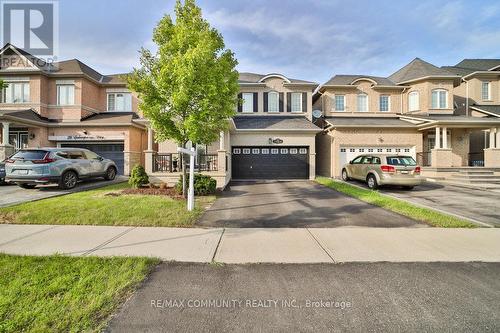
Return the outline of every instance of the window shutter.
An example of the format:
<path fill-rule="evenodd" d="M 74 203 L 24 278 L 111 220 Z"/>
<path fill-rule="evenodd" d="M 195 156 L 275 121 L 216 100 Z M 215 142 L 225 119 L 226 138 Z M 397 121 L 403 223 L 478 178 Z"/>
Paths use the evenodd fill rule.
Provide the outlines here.
<path fill-rule="evenodd" d="M 306 113 L 308 112 L 307 105 L 308 104 L 307 101 L 307 93 L 303 92 L 305 93 L 302 93 L 302 112 Z"/>
<path fill-rule="evenodd" d="M 237 112 L 240 112 L 241 114 L 242 110 L 242 93 L 239 93 L 238 96 L 238 103 Z"/>
<path fill-rule="evenodd" d="M 264 104 L 264 110 L 262 111 L 267 112 L 268 112 L 268 92 L 264 92 L 263 94 Z"/>
<path fill-rule="evenodd" d="M 281 92 L 279 94 L 279 112 L 284 112 L 284 94 L 285 93 Z"/>
<path fill-rule="evenodd" d="M 291 94 L 289 91 L 287 94 L 287 112 L 291 112 Z"/>
<path fill-rule="evenodd" d="M 258 93 L 254 93 L 253 96 L 253 112 L 258 112 Z"/>

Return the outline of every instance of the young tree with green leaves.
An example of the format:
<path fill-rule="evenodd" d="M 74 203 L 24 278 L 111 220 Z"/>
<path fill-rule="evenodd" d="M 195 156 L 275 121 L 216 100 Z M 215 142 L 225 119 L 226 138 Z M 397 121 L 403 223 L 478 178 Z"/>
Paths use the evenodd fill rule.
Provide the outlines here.
<path fill-rule="evenodd" d="M 141 48 L 141 68 L 137 69 L 128 78 L 128 83 L 131 90 L 137 92 L 141 101 L 139 106 L 145 117 L 149 119 L 157 141 L 174 140 L 182 147 L 186 147 L 187 143 L 208 144 L 216 141 L 220 132 L 227 129 L 229 119 L 234 115 L 238 100 L 238 74 L 236 70 L 237 61 L 230 50 L 226 49 L 221 34 L 203 18 L 201 10 L 193 0 L 177 1 L 175 7 L 175 21 L 168 15 L 164 16 L 154 30 L 153 40 L 159 49 L 155 52 Z M 186 168 L 183 162 L 183 193 L 186 194 Z"/>

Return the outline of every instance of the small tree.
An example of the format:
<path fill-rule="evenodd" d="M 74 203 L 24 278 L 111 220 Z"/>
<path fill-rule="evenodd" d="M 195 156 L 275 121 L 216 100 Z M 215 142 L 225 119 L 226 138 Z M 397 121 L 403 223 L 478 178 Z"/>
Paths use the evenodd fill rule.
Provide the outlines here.
<path fill-rule="evenodd" d="M 131 174 L 128 183 L 134 188 L 139 188 L 144 185 L 149 183 L 149 178 L 143 166 L 139 165 L 137 165 L 132 169 Z"/>
<path fill-rule="evenodd" d="M 237 103 L 238 83 L 238 74 L 235 68 L 237 63 L 233 53 L 225 48 L 222 36 L 203 19 L 201 9 L 196 5 L 194 0 L 176 1 L 175 8 L 175 23 L 168 14 L 161 19 L 153 33 L 153 40 L 159 49 L 154 53 L 146 49 L 141 49 L 141 68 L 135 70 L 128 78 L 128 83 L 131 90 L 137 92 L 141 101 L 139 107 L 150 121 L 157 140 L 162 141 L 170 139 L 176 141 L 179 146 L 186 147 L 188 142 L 203 144 L 210 144 L 217 139 L 219 132 L 227 129 L 228 121 L 234 114 Z M 183 193 L 186 194 L 186 163 L 182 163 L 183 177 Z"/>

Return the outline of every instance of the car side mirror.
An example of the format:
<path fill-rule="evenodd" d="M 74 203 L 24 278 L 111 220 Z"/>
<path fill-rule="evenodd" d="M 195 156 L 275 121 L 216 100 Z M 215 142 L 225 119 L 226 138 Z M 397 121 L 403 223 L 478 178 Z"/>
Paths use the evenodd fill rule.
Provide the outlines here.
<path fill-rule="evenodd" d="M 95 159 L 99 161 L 103 161 L 105 159 L 103 157 L 99 156 L 95 158 Z"/>
<path fill-rule="evenodd" d="M 350 162 L 349 160 L 349 164 L 353 164 L 353 163 L 352 159 Z"/>

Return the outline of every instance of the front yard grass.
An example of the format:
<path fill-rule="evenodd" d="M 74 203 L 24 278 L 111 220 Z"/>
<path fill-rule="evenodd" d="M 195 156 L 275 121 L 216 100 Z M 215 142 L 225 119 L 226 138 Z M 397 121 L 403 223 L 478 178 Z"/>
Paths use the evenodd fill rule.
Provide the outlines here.
<path fill-rule="evenodd" d="M 190 213 L 186 209 L 186 201 L 174 199 L 165 196 L 143 195 L 113 195 L 121 190 L 130 187 L 125 183 L 108 186 L 98 189 L 70 194 L 63 196 L 45 199 L 0 209 L 0 223 L 35 224 L 82 225 L 133 226 L 178 226 L 185 227 L 192 226 L 206 208 L 215 200 L 215 196 L 196 197 L 196 209 Z"/>
<path fill-rule="evenodd" d="M 430 209 L 417 206 L 404 201 L 382 195 L 376 191 L 364 189 L 325 177 L 317 177 L 315 181 L 332 189 L 363 201 L 383 208 L 413 219 L 419 221 L 424 222 L 432 226 L 447 228 L 474 228 L 478 226 L 465 220 Z"/>
<path fill-rule="evenodd" d="M 0 332 L 97 332 L 104 328 L 110 316 L 117 308 L 145 278 L 159 261 L 155 259 L 139 258 L 108 258 L 86 257 L 80 258 L 56 256 L 38 257 L 0 254 Z"/>

